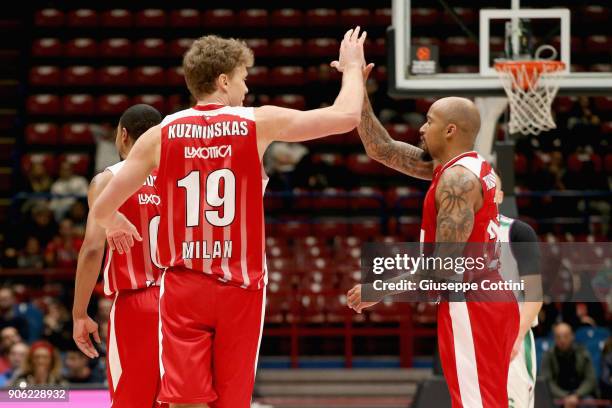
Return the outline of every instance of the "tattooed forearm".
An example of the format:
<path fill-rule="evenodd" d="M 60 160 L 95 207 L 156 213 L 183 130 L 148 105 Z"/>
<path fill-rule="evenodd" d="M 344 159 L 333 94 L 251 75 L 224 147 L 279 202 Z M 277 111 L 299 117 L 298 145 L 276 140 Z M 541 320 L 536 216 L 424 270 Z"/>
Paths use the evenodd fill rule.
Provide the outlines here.
<path fill-rule="evenodd" d="M 436 242 L 466 242 L 471 234 L 474 225 L 475 207 L 475 201 L 480 193 L 477 182 L 474 176 L 465 169 L 457 168 L 447 170 L 436 190 L 436 201 L 438 210 L 436 236 Z"/>
<path fill-rule="evenodd" d="M 367 95 L 366 94 L 363 107 L 360 124 L 358 128 L 358 132 L 367 153 L 371 158 L 380 162 L 394 169 L 411 176 L 428 180 L 432 178 L 433 172 L 433 162 L 422 160 L 424 151 L 418 147 L 405 143 L 393 140 L 375 115 Z"/>

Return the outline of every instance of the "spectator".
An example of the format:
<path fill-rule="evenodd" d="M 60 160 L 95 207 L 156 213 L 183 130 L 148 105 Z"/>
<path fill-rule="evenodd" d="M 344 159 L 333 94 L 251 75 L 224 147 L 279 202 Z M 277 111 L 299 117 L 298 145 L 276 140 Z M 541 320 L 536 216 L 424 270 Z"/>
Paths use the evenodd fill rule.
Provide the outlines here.
<path fill-rule="evenodd" d="M 46 169 L 43 164 L 44 163 L 36 162 L 32 164 L 28 176 L 28 192 L 38 193 L 49 192 L 51 187 L 52 181 Z"/>
<path fill-rule="evenodd" d="M 61 359 L 58 351 L 52 345 L 45 341 L 37 341 L 31 345 L 31 347 L 23 365 L 12 384 L 17 386 L 48 385 L 66 385 L 65 381 L 61 376 Z"/>
<path fill-rule="evenodd" d="M 88 187 L 88 182 L 83 176 L 75 175 L 73 172 L 73 165 L 68 161 L 61 162 L 59 173 L 59 179 L 54 182 L 51 187 L 51 193 L 59 195 L 69 195 L 81 197 L 85 197 L 87 195 Z M 55 198 L 51 201 L 50 206 L 54 213 L 57 221 L 61 220 L 77 199 L 74 197 L 65 197 L 63 198 Z"/>
<path fill-rule="evenodd" d="M 74 226 L 75 234 L 80 237 L 84 237 L 85 228 L 87 219 L 87 208 L 85 204 L 82 200 L 78 200 L 72 205 L 70 209 L 67 217 L 72 221 Z"/>
<path fill-rule="evenodd" d="M 48 301 L 48 311 L 44 317 L 44 324 L 43 335 L 44 339 L 50 342 L 54 346 L 61 350 L 69 349 L 73 345 L 71 320 L 70 315 L 65 305 L 56 299 L 53 298 Z"/>
<path fill-rule="evenodd" d="M 47 246 L 45 253 L 45 261 L 47 265 L 51 267 L 68 268 L 72 268 L 76 266 L 79 250 L 84 240 L 75 234 L 72 221 L 69 219 L 65 219 L 61 221 L 59 229 L 59 236 L 56 236 Z"/>
<path fill-rule="evenodd" d="M 29 347 L 23 342 L 17 342 L 11 346 L 8 354 L 9 368 L 0 374 L 0 387 L 4 387 L 6 385 L 10 383 L 14 380 L 14 376 L 18 373 L 19 369 L 23 364 L 26 358 L 29 351 Z"/>
<path fill-rule="evenodd" d="M 105 125 L 91 125 L 91 129 L 93 133 L 96 145 L 95 162 L 95 172 L 96 174 L 103 171 L 108 167 L 117 163 L 119 159 L 116 148 L 115 143 L 116 132 L 114 128 L 107 124 Z"/>
<path fill-rule="evenodd" d="M 559 323 L 554 328 L 555 346 L 544 355 L 542 365 L 543 374 L 548 384 L 553 397 L 563 400 L 564 408 L 575 408 L 579 406 L 581 399 L 596 397 L 597 389 L 595 372 L 591 358 L 587 350 L 574 342 L 572 327 L 565 323 Z"/>
<path fill-rule="evenodd" d="M 41 269 L 44 264 L 44 258 L 43 258 L 39 240 L 33 236 L 29 236 L 26 241 L 25 248 L 21 252 L 17 260 L 17 264 L 19 268 L 26 268 Z"/>
<path fill-rule="evenodd" d="M 26 225 L 23 229 L 23 233 L 22 238 L 25 238 L 29 236 L 36 236 L 39 240 L 41 247 L 45 247 L 51 240 L 57 232 L 58 227 L 52 215 L 52 213 L 47 203 L 39 201 L 32 207 L 30 220 L 26 221 Z M 26 239 L 22 239 L 22 244 Z"/>
<path fill-rule="evenodd" d="M 0 332 L 0 373 L 5 371 L 10 368 L 10 362 L 8 358 L 9 351 L 12 346 L 17 343 L 22 341 L 22 339 L 16 328 L 10 326 L 3 328 Z"/>
<path fill-rule="evenodd" d="M 601 364 L 600 387 L 601 393 L 601 397 L 605 399 L 612 400 L 612 337 L 609 337 L 606 341 L 602 353 Z"/>
<path fill-rule="evenodd" d="M 269 148 L 265 157 L 265 169 L 270 178 L 270 189 L 283 191 L 292 189 L 293 187 L 291 176 L 297 165 L 304 156 L 308 153 L 308 149 L 303 144 L 295 143 L 275 142 Z"/>
<path fill-rule="evenodd" d="M 8 287 L 0 288 L 0 330 L 1 330 L 9 326 L 15 328 L 18 332 L 21 338 L 28 338 L 28 327 L 26 319 L 18 313 L 18 306 L 12 289 Z M 2 338 L 2 331 L 0 331 L 0 338 Z"/>
<path fill-rule="evenodd" d="M 74 347 L 67 351 L 65 359 L 65 379 L 70 383 L 104 383 L 105 375 L 94 361 L 94 368 L 90 367 L 90 359 L 77 348 Z"/>

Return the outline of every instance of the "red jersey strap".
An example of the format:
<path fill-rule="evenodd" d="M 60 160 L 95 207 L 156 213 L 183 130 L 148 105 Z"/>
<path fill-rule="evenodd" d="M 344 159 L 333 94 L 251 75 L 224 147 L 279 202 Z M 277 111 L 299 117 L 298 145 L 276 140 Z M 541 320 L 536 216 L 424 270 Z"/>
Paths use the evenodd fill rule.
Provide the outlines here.
<path fill-rule="evenodd" d="M 220 109 L 225 107 L 225 105 L 213 103 L 208 103 L 210 104 L 198 104 L 196 105 L 191 108 L 200 111 L 208 111 Z"/>

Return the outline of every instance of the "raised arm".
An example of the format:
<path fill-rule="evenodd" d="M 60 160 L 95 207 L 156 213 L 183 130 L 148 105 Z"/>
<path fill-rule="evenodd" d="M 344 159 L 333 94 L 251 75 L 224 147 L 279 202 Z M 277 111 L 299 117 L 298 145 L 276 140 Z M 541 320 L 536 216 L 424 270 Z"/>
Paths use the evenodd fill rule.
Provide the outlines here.
<path fill-rule="evenodd" d="M 72 314 L 73 318 L 73 339 L 81 351 L 90 358 L 98 357 L 98 354 L 91 341 L 91 334 L 97 343 L 101 342 L 98 331 L 98 324 L 87 315 L 87 310 L 93 290 L 96 284 L 100 271 L 106 240 L 105 230 L 94 222 L 91 212 L 88 216 L 84 241 L 79 253 L 75 282 L 75 290 Z M 112 178 L 112 173 L 105 171 L 96 176 L 91 182 L 88 193 L 88 204 L 91 209 L 96 200 Z"/>
<path fill-rule="evenodd" d="M 393 140 L 375 115 L 368 96 L 365 92 L 363 107 L 361 115 L 361 121 L 358 127 L 358 132 L 366 151 L 367 155 L 371 158 L 387 166 L 405 174 L 419 179 L 432 180 L 434 166 L 432 161 L 426 161 L 423 159 L 424 151 L 418 147 L 399 141 Z"/>
<path fill-rule="evenodd" d="M 362 70 L 365 65 L 363 46 L 366 36 L 365 32 L 359 37 L 359 26 L 354 30 L 348 30 L 341 44 L 339 61 L 337 67 L 343 74 L 341 89 L 333 105 L 328 107 L 306 111 L 302 111 L 272 106 L 263 106 L 255 109 L 255 115 L 257 126 L 257 133 L 260 146 L 265 146 L 274 141 L 299 142 L 323 137 L 329 135 L 348 132 L 356 127 L 359 122 L 363 99 Z"/>

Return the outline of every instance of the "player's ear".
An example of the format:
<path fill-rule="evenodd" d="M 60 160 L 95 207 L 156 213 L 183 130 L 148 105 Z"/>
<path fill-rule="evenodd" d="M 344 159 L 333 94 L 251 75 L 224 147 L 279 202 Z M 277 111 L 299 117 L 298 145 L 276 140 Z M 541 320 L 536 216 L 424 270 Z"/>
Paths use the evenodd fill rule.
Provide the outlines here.
<path fill-rule="evenodd" d="M 220 90 L 226 90 L 228 86 L 229 81 L 229 77 L 227 74 L 223 73 L 219 75 L 219 76 L 217 79 L 217 88 Z"/>
<path fill-rule="evenodd" d="M 448 137 L 452 136 L 457 131 L 457 127 L 455 124 L 451 123 L 447 125 L 446 130 L 446 135 L 444 136 Z"/>

